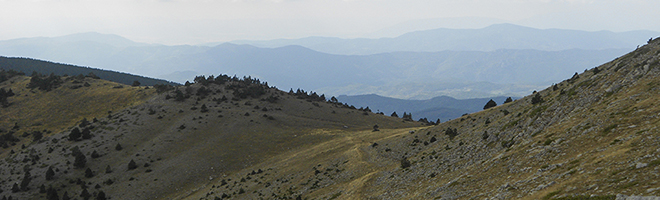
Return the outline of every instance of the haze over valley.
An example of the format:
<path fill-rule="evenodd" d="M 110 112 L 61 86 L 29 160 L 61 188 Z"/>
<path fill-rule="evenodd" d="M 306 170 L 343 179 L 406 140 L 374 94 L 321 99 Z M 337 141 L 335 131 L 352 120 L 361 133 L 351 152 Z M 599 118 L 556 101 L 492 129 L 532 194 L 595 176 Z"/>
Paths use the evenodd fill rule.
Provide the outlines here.
<path fill-rule="evenodd" d="M 658 33 L 650 31 L 611 32 L 605 31 L 593 32 L 553 29 L 541 30 L 509 24 L 498 24 L 479 29 L 439 29 L 413 32 L 392 38 L 370 39 L 308 38 L 295 40 L 239 41 L 208 46 L 203 45 L 197 46 L 184 45 L 174 46 L 138 43 L 116 35 L 87 33 L 48 38 L 28 38 L 0 41 L 0 54 L 7 56 L 26 57 L 124 72 L 165 79 L 181 83 L 189 81 L 196 75 L 224 73 L 240 76 L 251 76 L 266 80 L 284 90 L 300 88 L 324 93 L 330 96 L 371 94 L 404 99 L 428 99 L 439 96 L 448 96 L 461 99 L 500 96 L 522 96 L 549 85 L 586 68 L 596 66 L 630 50 Z"/>
<path fill-rule="evenodd" d="M 115 0 L 78 1 L 74 0 L 0 0 L 0 157 L 0 200 L 33 199 L 62 200 L 66 199 L 205 200 L 247 199 L 264 200 L 461 199 L 625 200 L 660 199 L 660 56 L 660 1 L 630 0 L 479 0 L 463 1 L 441 0 Z"/>

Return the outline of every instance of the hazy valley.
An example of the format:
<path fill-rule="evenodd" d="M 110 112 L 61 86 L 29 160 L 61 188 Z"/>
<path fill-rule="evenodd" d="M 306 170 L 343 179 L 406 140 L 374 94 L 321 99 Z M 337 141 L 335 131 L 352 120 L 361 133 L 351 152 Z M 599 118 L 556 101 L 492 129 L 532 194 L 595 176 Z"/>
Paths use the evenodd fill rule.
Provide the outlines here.
<path fill-rule="evenodd" d="M 545 87 L 577 72 L 599 65 L 633 49 L 658 33 L 647 31 L 637 31 L 617 33 L 604 31 L 594 32 L 554 29 L 536 29 L 507 24 L 499 24 L 480 29 L 442 29 L 412 32 L 393 38 L 369 39 L 307 38 L 295 40 L 245 41 L 194 46 L 188 45 L 171 46 L 139 43 L 115 35 L 88 33 L 49 38 L 28 38 L 0 41 L 0 55 L 12 57 L 24 57 L 99 68 L 159 78 L 182 83 L 199 74 L 225 74 L 256 77 L 266 80 L 285 90 L 301 87 L 330 95 L 356 95 L 376 93 L 383 96 L 405 99 L 428 99 L 443 95 L 461 99 L 500 96 L 522 96 Z M 357 54 L 350 48 L 372 50 Z M 325 50 L 337 45 L 336 50 Z"/>

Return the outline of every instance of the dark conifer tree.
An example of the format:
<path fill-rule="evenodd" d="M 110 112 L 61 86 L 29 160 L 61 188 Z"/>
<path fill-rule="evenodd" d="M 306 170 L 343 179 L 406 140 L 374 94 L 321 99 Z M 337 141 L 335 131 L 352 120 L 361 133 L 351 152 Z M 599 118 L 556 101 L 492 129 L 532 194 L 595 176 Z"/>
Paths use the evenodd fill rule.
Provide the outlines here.
<path fill-rule="evenodd" d="M 86 188 L 84 188 L 80 195 L 80 197 L 81 197 L 85 200 L 89 200 L 92 196 L 88 191 Z"/>
<path fill-rule="evenodd" d="M 57 192 L 58 191 L 51 186 L 50 185 L 46 192 L 47 194 L 46 196 L 48 200 L 59 200 L 59 197 L 57 193 Z M 63 198 L 64 200 L 64 197 Z"/>
<path fill-rule="evenodd" d="M 448 135 L 450 139 L 452 139 L 456 136 L 458 135 L 457 129 L 456 128 L 452 129 L 453 128 L 449 127 L 445 130 L 445 135 Z"/>
<path fill-rule="evenodd" d="M 85 167 L 86 163 L 86 158 L 84 154 L 82 153 L 78 153 L 76 154 L 75 155 L 75 159 L 73 164 L 74 168 L 81 169 Z"/>
<path fill-rule="evenodd" d="M 49 166 L 48 171 L 47 169 L 46 174 L 45 176 L 46 180 L 52 180 L 55 174 L 52 168 L 52 166 Z"/>
<path fill-rule="evenodd" d="M 44 184 L 42 184 L 39 188 L 39 193 L 46 193 L 47 191 Z"/>
<path fill-rule="evenodd" d="M 90 168 L 87 168 L 85 172 L 85 177 L 87 178 L 91 178 L 95 175 L 94 174 Z"/>
<path fill-rule="evenodd" d="M 43 138 L 43 133 L 39 131 L 35 131 L 31 134 L 33 137 L 33 141 L 37 142 Z"/>
<path fill-rule="evenodd" d="M 75 128 L 71 130 L 70 134 L 68 135 L 68 139 L 71 141 L 75 141 L 79 139 L 82 135 L 82 134 L 78 128 L 76 126 Z"/>
<path fill-rule="evenodd" d="M 410 167 L 411 165 L 410 161 L 407 160 L 407 158 L 403 157 L 400 163 L 401 164 L 401 168 L 404 169 Z"/>
<path fill-rule="evenodd" d="M 91 156 L 93 159 L 101 157 L 100 156 L 100 154 L 95 150 L 94 150 L 91 155 Z"/>
<path fill-rule="evenodd" d="M 339 102 L 338 99 L 334 96 L 332 96 L 330 100 L 330 102 L 334 103 L 338 103 Z"/>
<path fill-rule="evenodd" d="M 99 192 L 96 197 L 96 200 L 106 200 L 106 195 L 103 191 L 99 191 Z"/>
<path fill-rule="evenodd" d="M 497 106 L 497 103 L 491 99 L 490 99 L 484 107 L 483 109 L 485 110 L 489 108 L 491 108 Z"/>
<path fill-rule="evenodd" d="M 21 186 L 21 190 L 25 191 L 29 190 L 28 186 L 32 178 L 30 173 L 29 170 L 26 170 L 22 182 L 21 180 L 20 188 Z"/>
<path fill-rule="evenodd" d="M 137 168 L 138 167 L 134 160 L 131 160 L 128 164 L 128 170 L 132 170 Z"/>
<path fill-rule="evenodd" d="M 84 128 L 81 134 L 83 140 L 84 139 L 91 139 L 92 137 L 90 129 L 86 127 L 87 128 Z"/>
<path fill-rule="evenodd" d="M 531 101 L 531 104 L 536 104 L 543 103 L 543 100 L 539 92 L 536 92 Z"/>
<path fill-rule="evenodd" d="M 79 126 L 80 127 L 85 127 L 91 124 L 90 123 L 86 118 L 83 118 L 80 123 Z"/>
<path fill-rule="evenodd" d="M 413 114 L 404 112 L 402 119 L 405 121 L 413 121 L 412 116 L 412 115 Z"/>
<path fill-rule="evenodd" d="M 183 102 L 185 99 L 185 95 L 180 90 L 176 90 L 175 93 L 175 98 L 174 96 L 175 101 Z"/>
<path fill-rule="evenodd" d="M 62 197 L 62 200 L 70 200 L 70 198 L 67 191 L 65 191 Z"/>
<path fill-rule="evenodd" d="M 203 113 L 205 113 L 209 111 L 206 105 L 204 103 L 201 107 L 200 111 Z"/>
<path fill-rule="evenodd" d="M 16 193 L 21 191 L 20 187 L 19 187 L 18 183 L 14 183 L 14 184 L 11 189 L 12 193 Z"/>
<path fill-rule="evenodd" d="M 509 97 L 502 103 L 504 104 L 509 103 L 513 101 L 511 97 Z"/>

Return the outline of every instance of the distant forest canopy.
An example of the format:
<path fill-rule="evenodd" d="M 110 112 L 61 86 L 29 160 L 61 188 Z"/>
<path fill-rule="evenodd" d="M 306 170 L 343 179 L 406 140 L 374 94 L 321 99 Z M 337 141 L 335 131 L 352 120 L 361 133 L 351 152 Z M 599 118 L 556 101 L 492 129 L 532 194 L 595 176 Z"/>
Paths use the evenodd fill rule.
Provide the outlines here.
<path fill-rule="evenodd" d="M 181 85 L 174 82 L 158 79 L 146 77 L 119 72 L 98 69 L 87 67 L 83 67 L 66 64 L 63 64 L 29 58 L 13 58 L 0 56 L 0 69 L 9 70 L 13 70 L 27 74 L 31 74 L 34 72 L 47 75 L 52 73 L 52 74 L 61 76 L 66 75 L 74 76 L 79 74 L 86 75 L 91 73 L 102 79 L 124 84 L 129 85 L 133 84 L 136 80 L 141 85 L 152 86 L 157 84 L 172 85 Z"/>

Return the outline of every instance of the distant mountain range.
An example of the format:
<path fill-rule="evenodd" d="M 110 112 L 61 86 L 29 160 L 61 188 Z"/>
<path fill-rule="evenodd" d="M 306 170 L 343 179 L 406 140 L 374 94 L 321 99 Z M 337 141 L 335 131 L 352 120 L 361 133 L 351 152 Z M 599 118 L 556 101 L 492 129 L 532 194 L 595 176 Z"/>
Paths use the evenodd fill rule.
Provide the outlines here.
<path fill-rule="evenodd" d="M 446 96 L 437 97 L 426 100 L 409 100 L 386 97 L 373 94 L 361 95 L 351 96 L 341 95 L 336 98 L 340 101 L 347 104 L 365 108 L 368 107 L 374 112 L 382 112 L 389 116 L 395 111 L 400 118 L 404 112 L 411 113 L 414 120 L 422 118 L 426 118 L 431 121 L 439 119 L 444 122 L 453 119 L 457 118 L 464 114 L 476 112 L 482 110 L 485 104 L 491 99 L 501 104 L 505 101 L 506 97 L 481 98 L 469 99 L 465 99 L 461 100 Z"/>
<path fill-rule="evenodd" d="M 251 41 L 247 40 L 230 42 L 237 44 L 247 44 L 259 47 L 273 48 L 291 45 L 298 45 L 312 49 L 316 51 L 333 54 L 350 55 L 365 55 L 390 52 L 405 51 L 419 52 L 456 51 L 492 51 L 500 49 L 531 49 L 547 51 L 558 51 L 572 49 L 591 49 L 596 50 L 626 48 L 630 50 L 637 45 L 644 44 L 649 38 L 659 36 L 660 32 L 648 31 L 631 31 L 618 33 L 607 31 L 599 31 L 595 32 L 558 29 L 537 29 L 511 24 L 496 24 L 480 29 L 450 29 L 444 28 L 411 32 L 392 38 L 366 39 L 365 38 L 349 39 L 326 37 L 310 37 L 298 39 L 284 39 L 260 41 Z M 216 45 L 219 43 L 211 43 L 210 45 Z"/>
<path fill-rule="evenodd" d="M 534 29 L 508 24 L 502 24 L 480 29 L 441 29 L 412 32 L 395 38 L 365 39 L 310 38 L 256 42 L 245 42 L 253 45 L 224 43 L 212 46 L 194 46 L 186 45 L 172 46 L 138 43 L 115 35 L 88 33 L 51 38 L 29 38 L 0 41 L 0 56 L 26 57 L 100 68 L 146 76 L 162 78 L 181 83 L 192 79 L 195 75 L 224 73 L 233 75 L 258 77 L 284 90 L 300 87 L 329 95 L 379 94 L 399 98 L 427 99 L 437 96 L 445 95 L 457 98 L 468 98 L 502 96 L 523 96 L 579 71 L 596 66 L 633 49 L 658 33 L 647 31 L 616 33 L 603 31 L 595 32 L 550 29 L 546 30 Z"/>

